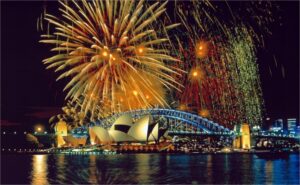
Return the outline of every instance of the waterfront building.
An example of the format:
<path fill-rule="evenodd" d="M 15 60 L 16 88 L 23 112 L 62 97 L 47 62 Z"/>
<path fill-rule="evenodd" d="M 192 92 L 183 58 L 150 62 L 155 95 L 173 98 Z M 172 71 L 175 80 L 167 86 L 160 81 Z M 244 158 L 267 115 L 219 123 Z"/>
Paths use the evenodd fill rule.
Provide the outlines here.
<path fill-rule="evenodd" d="M 291 118 L 287 119 L 287 125 L 288 131 L 294 133 L 297 125 L 297 119 L 295 118 Z"/>
<path fill-rule="evenodd" d="M 273 123 L 270 129 L 270 131 L 277 132 L 283 131 L 283 119 L 276 119 Z"/>
<path fill-rule="evenodd" d="M 94 136 L 94 138 L 91 138 L 91 143 L 97 144 L 108 143 L 133 142 L 146 142 L 153 141 L 157 142 L 163 136 L 167 134 L 165 130 L 159 129 L 159 124 L 153 121 L 151 115 L 146 115 L 134 122 L 131 115 L 126 114 L 119 117 L 112 125 L 108 130 L 100 126 L 93 126 L 90 130 Z"/>
<path fill-rule="evenodd" d="M 69 134 L 66 134 L 67 132 L 63 126 L 64 122 L 58 122 L 56 127 L 57 143 L 58 147 L 65 146 L 75 146 L 86 145 L 88 136 L 89 136 L 91 145 L 100 144 L 106 144 L 126 142 L 137 142 L 141 143 L 154 142 L 158 142 L 162 136 L 166 137 L 166 129 L 160 129 L 159 124 L 153 121 L 151 115 L 146 115 L 134 122 L 131 115 L 126 114 L 119 117 L 112 125 L 109 129 L 104 128 L 99 125 L 92 126 L 87 129 L 89 133 L 83 134 L 81 130 L 79 135 L 76 130 Z"/>
<path fill-rule="evenodd" d="M 299 136 L 300 136 L 300 126 L 297 126 L 295 130 L 296 135 Z"/>

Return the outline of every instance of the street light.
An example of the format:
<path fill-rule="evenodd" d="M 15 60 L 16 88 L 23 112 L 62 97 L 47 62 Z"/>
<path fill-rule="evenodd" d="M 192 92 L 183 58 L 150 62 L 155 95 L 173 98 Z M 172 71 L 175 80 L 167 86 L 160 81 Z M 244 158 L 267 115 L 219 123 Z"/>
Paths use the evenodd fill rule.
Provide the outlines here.
<path fill-rule="evenodd" d="M 34 126 L 34 129 L 35 133 L 43 133 L 44 131 L 45 130 L 43 125 L 42 124 L 38 124 Z"/>

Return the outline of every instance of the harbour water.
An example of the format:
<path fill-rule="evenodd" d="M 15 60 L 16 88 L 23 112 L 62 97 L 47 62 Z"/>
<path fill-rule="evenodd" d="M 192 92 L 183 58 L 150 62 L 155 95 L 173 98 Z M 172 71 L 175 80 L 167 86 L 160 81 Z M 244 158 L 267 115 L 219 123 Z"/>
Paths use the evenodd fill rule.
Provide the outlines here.
<path fill-rule="evenodd" d="M 38 185 L 49 184 L 70 184 L 74 183 L 79 184 L 130 184 L 134 183 L 143 184 L 239 184 L 299 184 L 299 154 L 290 154 L 284 158 L 272 159 L 263 159 L 258 157 L 254 154 L 244 154 L 238 153 L 236 154 L 135 154 L 99 155 L 90 155 L 38 154 L 34 155 L 6 154 L 1 154 L 1 184 L 34 184 Z"/>

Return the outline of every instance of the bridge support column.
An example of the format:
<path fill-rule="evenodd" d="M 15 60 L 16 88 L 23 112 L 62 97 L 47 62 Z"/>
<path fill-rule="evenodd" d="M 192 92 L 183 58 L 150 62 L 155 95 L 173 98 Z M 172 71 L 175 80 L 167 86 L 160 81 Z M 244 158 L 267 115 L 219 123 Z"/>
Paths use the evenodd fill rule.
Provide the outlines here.
<path fill-rule="evenodd" d="M 235 131 L 240 134 L 238 135 L 240 136 L 236 136 L 238 137 L 234 139 L 233 143 L 233 147 L 236 148 L 241 149 L 245 149 L 249 150 L 251 147 L 251 142 L 250 127 L 248 123 L 244 123 L 240 126 L 235 126 Z"/>
<path fill-rule="evenodd" d="M 57 147 L 62 147 L 66 142 L 64 140 L 63 136 L 67 136 L 68 135 L 67 126 L 66 122 L 62 120 L 61 120 L 57 123 L 56 124 L 54 128 L 56 136 L 57 137 L 56 140 L 57 144 L 56 142 Z"/>
<path fill-rule="evenodd" d="M 248 123 L 243 123 L 241 129 L 242 137 L 241 135 L 242 143 L 242 149 L 250 149 L 251 147 L 251 142 L 250 127 Z"/>
<path fill-rule="evenodd" d="M 241 137 L 239 136 L 233 140 L 233 148 L 241 148 Z"/>

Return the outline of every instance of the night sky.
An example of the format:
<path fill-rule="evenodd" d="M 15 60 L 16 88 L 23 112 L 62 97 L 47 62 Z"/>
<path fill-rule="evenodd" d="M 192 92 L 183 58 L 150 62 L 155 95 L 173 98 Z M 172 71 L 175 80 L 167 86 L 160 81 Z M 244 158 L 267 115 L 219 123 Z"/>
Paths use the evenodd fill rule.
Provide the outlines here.
<path fill-rule="evenodd" d="M 27 2 L 7 1 L 1 3 L 1 125 L 25 124 L 30 125 L 41 122 L 45 124 L 50 116 L 60 112 L 60 107 L 63 106 L 65 93 L 62 92 L 65 81 L 56 81 L 57 74 L 50 70 L 46 70 L 41 61 L 50 56 L 49 47 L 38 42 L 42 33 L 37 31 L 37 19 L 41 14 L 46 5 L 49 12 L 55 13 L 57 8 L 57 2 L 51 2 L 35 1 Z M 281 10 L 276 13 L 283 18 L 275 22 L 270 29 L 273 35 L 267 37 L 265 41 L 266 47 L 258 50 L 258 60 L 263 93 L 265 102 L 265 116 L 269 116 L 273 119 L 278 118 L 299 117 L 299 9 L 299 2 L 273 2 L 279 5 Z M 273 56 L 275 56 L 277 63 L 276 67 Z"/>

